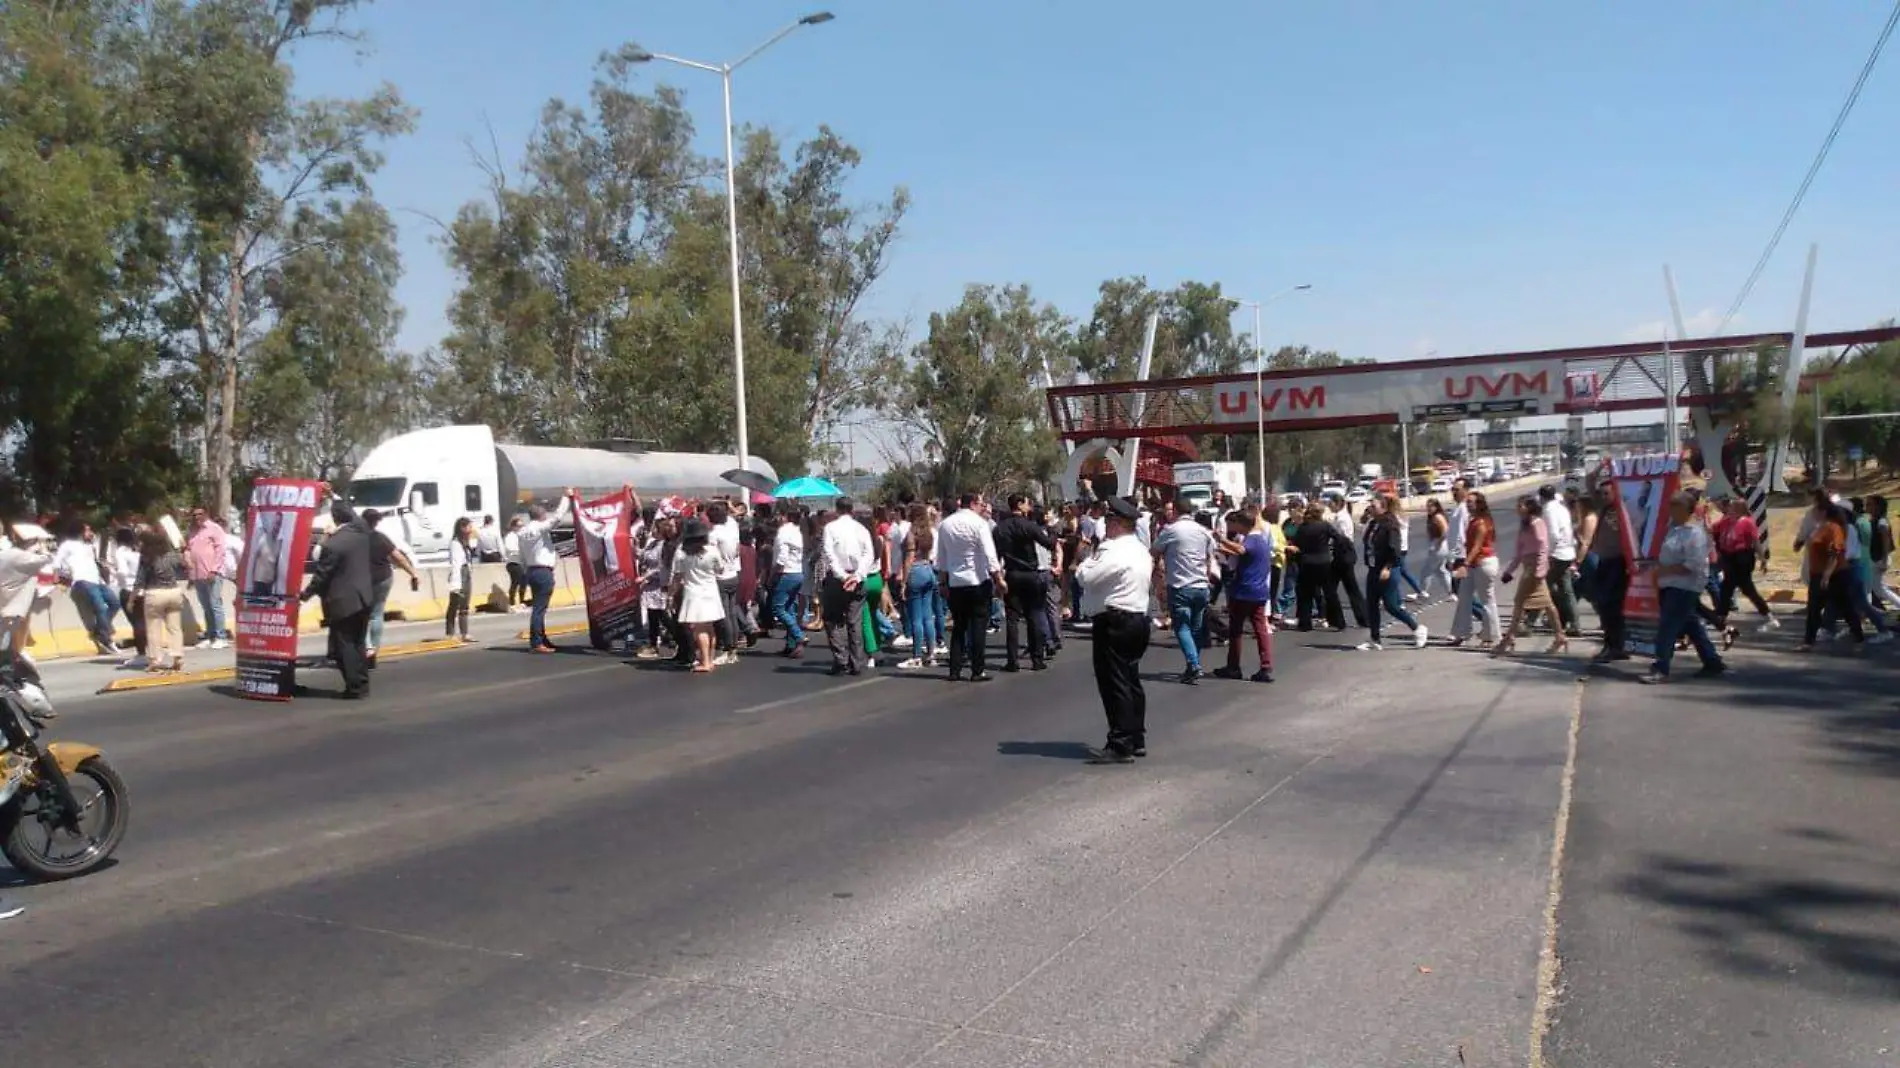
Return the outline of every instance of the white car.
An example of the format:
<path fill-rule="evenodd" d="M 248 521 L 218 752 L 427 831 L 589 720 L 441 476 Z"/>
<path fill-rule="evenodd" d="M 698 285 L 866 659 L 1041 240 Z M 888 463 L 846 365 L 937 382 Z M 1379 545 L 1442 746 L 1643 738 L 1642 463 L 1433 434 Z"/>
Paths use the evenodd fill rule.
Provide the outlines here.
<path fill-rule="evenodd" d="M 1436 493 L 1447 493 L 1452 489 L 1453 481 L 1449 478 L 1441 476 L 1433 480 L 1431 484 L 1431 492 Z"/>
<path fill-rule="evenodd" d="M 1340 480 L 1331 480 L 1322 483 L 1319 491 L 1321 495 L 1345 495 L 1348 489 L 1347 483 Z"/>
<path fill-rule="evenodd" d="M 1357 486 L 1352 489 L 1344 496 L 1348 505 L 1353 506 L 1361 505 L 1370 500 L 1372 495 L 1371 490 L 1364 486 Z"/>

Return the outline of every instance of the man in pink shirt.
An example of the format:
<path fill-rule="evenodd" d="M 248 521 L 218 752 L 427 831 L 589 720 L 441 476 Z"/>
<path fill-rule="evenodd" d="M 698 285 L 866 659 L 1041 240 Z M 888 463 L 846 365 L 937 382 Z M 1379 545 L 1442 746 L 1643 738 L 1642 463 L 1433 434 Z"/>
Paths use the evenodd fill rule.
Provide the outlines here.
<path fill-rule="evenodd" d="M 186 547 L 186 560 L 192 586 L 198 599 L 207 647 L 214 649 L 224 648 L 231 638 L 226 622 L 222 602 L 222 583 L 227 577 L 227 536 L 222 526 L 210 517 L 203 507 L 192 509 Z"/>

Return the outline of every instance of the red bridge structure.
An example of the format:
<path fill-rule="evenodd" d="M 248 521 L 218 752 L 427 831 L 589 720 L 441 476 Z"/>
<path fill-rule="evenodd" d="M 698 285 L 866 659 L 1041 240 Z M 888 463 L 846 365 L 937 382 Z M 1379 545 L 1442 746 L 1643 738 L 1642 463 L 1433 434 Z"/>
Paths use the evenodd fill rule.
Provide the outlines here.
<path fill-rule="evenodd" d="M 1779 390 L 1789 351 L 1840 350 L 1810 366 L 1800 381 L 1808 389 L 1857 347 L 1900 339 L 1900 326 L 1823 334 L 1768 333 L 1354 365 L 1334 367 L 1050 387 L 1046 392 L 1050 418 L 1059 437 L 1076 445 L 1068 472 L 1071 485 L 1085 467 L 1119 459 L 1124 444 L 1161 439 L 1170 453 L 1191 450 L 1190 436 L 1252 432 L 1258 420 L 1269 433 L 1372 425 L 1664 409 L 1673 385 L 1677 406 L 1689 410 L 1695 436 L 1704 456 L 1719 456 L 1740 412 L 1763 390 Z M 1711 493 L 1734 493 L 1720 471 L 1712 472 Z M 1138 474 L 1147 466 L 1148 449 L 1141 447 Z"/>

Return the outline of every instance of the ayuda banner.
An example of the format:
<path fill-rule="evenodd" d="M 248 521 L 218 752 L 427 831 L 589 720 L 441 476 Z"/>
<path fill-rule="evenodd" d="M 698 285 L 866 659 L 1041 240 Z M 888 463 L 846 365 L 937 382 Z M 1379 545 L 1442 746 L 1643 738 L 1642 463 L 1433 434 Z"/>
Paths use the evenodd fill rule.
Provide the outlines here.
<path fill-rule="evenodd" d="M 631 542 L 631 527 L 634 511 L 632 492 L 625 489 L 617 493 L 590 501 L 575 500 L 576 538 L 588 613 L 590 643 L 603 650 L 637 631 L 641 613 L 640 587 L 636 559 Z"/>
<path fill-rule="evenodd" d="M 320 482 L 277 478 L 259 480 L 252 488 L 237 579 L 236 602 L 236 683 L 240 693 L 255 699 L 285 701 L 293 696 L 298 645 L 298 616 L 311 530 L 323 488 Z"/>
<path fill-rule="evenodd" d="M 1608 462 L 1616 501 L 1621 517 L 1621 533 L 1630 579 L 1623 605 L 1628 628 L 1627 648 L 1634 654 L 1654 655 L 1654 638 L 1660 614 L 1659 595 L 1654 566 L 1668 525 L 1668 503 L 1679 489 L 1680 459 L 1664 454 L 1611 458 Z"/>

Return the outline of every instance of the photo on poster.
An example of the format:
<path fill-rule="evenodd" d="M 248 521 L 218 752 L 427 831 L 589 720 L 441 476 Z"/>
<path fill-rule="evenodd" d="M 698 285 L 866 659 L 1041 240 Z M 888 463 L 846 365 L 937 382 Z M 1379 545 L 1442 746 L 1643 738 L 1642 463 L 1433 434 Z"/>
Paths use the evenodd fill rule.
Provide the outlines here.
<path fill-rule="evenodd" d="M 1637 559 L 1655 559 L 1657 549 L 1654 533 L 1655 521 L 1662 503 L 1658 499 L 1661 488 L 1661 479 L 1624 478 L 1616 481 L 1622 500 L 1624 519 L 1631 546 Z"/>
<path fill-rule="evenodd" d="M 255 511 L 244 551 L 244 561 L 240 569 L 245 585 L 241 593 L 248 605 L 261 606 L 281 604 L 289 595 L 288 584 L 292 574 L 298 517 L 296 512 L 279 509 L 260 509 Z"/>
<path fill-rule="evenodd" d="M 618 514 L 605 520 L 590 516 L 583 511 L 576 513 L 581 550 L 591 574 L 603 578 L 621 572 L 620 562 L 612 542 L 612 535 L 618 523 Z"/>

